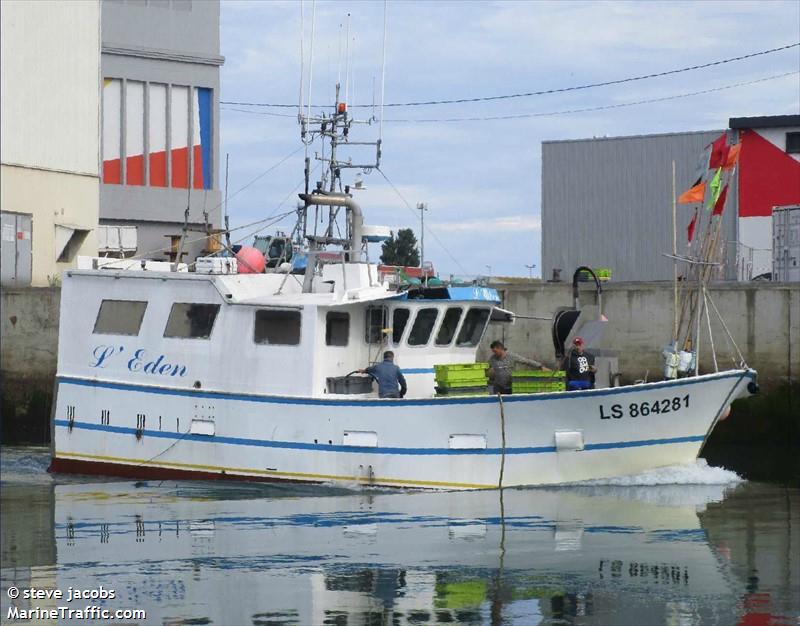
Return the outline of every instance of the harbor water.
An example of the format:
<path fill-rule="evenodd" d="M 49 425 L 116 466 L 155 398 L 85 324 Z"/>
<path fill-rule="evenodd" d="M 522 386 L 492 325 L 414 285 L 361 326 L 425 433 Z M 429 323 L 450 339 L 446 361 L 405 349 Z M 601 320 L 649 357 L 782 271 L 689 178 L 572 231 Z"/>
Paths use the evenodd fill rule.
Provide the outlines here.
<path fill-rule="evenodd" d="M 126 481 L 47 474 L 49 452 L 43 448 L 3 448 L 1 494 L 2 527 L 2 623 L 105 623 L 81 619 L 77 611 L 144 611 L 116 623 L 165 624 L 295 625 L 428 624 L 723 625 L 759 626 L 800 625 L 800 489 L 744 480 L 734 473 L 699 461 L 695 466 L 668 468 L 629 478 L 555 488 L 473 492 L 353 491 L 321 487 L 290 487 L 231 482 Z"/>

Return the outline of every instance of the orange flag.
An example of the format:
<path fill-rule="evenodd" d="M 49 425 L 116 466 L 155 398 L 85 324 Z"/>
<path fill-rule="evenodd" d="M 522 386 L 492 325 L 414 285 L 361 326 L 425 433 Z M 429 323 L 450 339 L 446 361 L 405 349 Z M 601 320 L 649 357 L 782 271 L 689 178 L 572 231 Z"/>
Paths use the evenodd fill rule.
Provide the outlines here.
<path fill-rule="evenodd" d="M 727 170 L 733 168 L 736 163 L 738 159 L 742 144 L 738 143 L 730 147 L 728 153 L 723 169 Z"/>
<path fill-rule="evenodd" d="M 700 182 L 679 196 L 678 203 L 685 204 L 695 203 L 697 202 L 702 203 L 704 198 L 705 190 L 705 182 Z"/>

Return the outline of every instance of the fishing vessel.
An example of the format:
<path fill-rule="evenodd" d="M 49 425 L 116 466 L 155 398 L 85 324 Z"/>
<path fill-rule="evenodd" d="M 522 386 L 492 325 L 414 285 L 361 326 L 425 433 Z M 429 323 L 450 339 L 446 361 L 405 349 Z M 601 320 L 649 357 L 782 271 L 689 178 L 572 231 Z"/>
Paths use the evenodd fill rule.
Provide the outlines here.
<path fill-rule="evenodd" d="M 162 478 L 171 477 L 288 481 L 444 489 L 476 489 L 562 483 L 630 474 L 661 466 L 693 462 L 713 428 L 735 398 L 754 390 L 756 372 L 746 367 L 700 375 L 697 365 L 691 374 L 669 380 L 620 386 L 614 377 L 584 391 L 469 396 L 436 394 L 436 366 L 476 363 L 478 347 L 490 323 L 511 323 L 515 314 L 503 309 L 497 291 L 482 284 L 404 284 L 369 259 L 369 242 L 385 238 L 387 229 L 366 225 L 354 190 L 342 183 L 342 172 L 380 170 L 381 142 L 354 142 L 349 134 L 354 121 L 336 89 L 336 103 L 329 113 L 301 115 L 302 136 L 305 143 L 318 139 L 331 147 L 318 158 L 324 163 L 322 179 L 312 187 L 309 156 L 293 242 L 279 246 L 294 257 L 272 259 L 265 270 L 254 272 L 250 260 L 220 257 L 198 259 L 193 266 L 144 261 L 83 260 L 84 269 L 66 271 L 62 283 L 57 385 L 52 424 L 52 471 Z M 405 398 L 379 399 L 371 380 L 353 372 L 381 359 L 390 349 L 409 382 Z M 588 338 L 600 319 L 576 310 L 567 315 L 559 311 L 553 324 L 557 355 L 578 331 Z M 374 160 L 360 164 L 341 152 L 351 146 L 375 148 Z"/>

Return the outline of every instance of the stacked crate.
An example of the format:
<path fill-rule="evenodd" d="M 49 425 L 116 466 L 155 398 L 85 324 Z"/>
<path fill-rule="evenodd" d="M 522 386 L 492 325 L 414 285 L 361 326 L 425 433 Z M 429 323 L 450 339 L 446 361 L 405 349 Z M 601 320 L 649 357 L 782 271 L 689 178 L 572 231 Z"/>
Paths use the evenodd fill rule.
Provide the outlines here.
<path fill-rule="evenodd" d="M 436 397 L 460 395 L 487 395 L 487 383 L 486 371 L 489 363 L 469 363 L 467 364 L 434 365 L 436 384 Z"/>
<path fill-rule="evenodd" d="M 566 390 L 565 371 L 520 370 L 512 373 L 512 394 L 537 393 L 561 391 Z"/>

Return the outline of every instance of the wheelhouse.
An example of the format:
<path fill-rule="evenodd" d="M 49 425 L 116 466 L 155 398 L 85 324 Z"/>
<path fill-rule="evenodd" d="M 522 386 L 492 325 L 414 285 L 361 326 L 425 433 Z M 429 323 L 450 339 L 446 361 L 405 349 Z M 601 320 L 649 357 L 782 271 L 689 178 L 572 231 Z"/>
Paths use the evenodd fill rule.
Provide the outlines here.
<path fill-rule="evenodd" d="M 376 286 L 342 292 L 333 280 L 321 286 L 325 293 L 297 293 L 296 287 L 289 290 L 279 274 L 220 276 L 183 273 L 73 271 L 65 275 L 62 307 L 71 314 L 62 316 L 59 358 L 59 375 L 169 387 L 290 396 L 322 397 L 328 394 L 327 378 L 343 376 L 382 359 L 384 350 L 392 350 L 409 383 L 409 397 L 425 398 L 434 396 L 434 364 L 472 362 L 498 299 L 493 291 L 480 288 L 436 289 L 430 298 L 424 293 L 393 292 Z M 268 293 L 270 297 L 252 295 Z"/>

